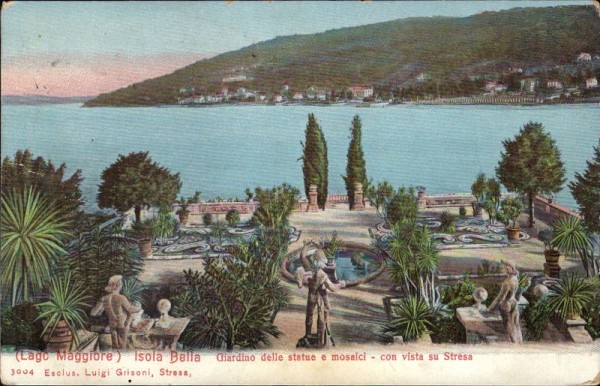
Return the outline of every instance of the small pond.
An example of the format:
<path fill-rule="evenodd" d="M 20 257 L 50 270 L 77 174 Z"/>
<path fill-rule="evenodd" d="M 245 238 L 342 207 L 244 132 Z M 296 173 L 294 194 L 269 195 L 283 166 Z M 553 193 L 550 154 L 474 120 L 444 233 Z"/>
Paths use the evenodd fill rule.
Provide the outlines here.
<path fill-rule="evenodd" d="M 336 268 L 336 275 L 338 280 L 344 280 L 348 282 L 353 281 L 377 271 L 381 265 L 381 264 L 372 253 L 357 250 L 345 249 L 340 249 L 335 260 Z M 297 268 L 301 266 L 301 262 L 298 254 L 288 262 L 288 271 L 293 274 Z M 309 256 L 312 254 L 309 250 Z"/>

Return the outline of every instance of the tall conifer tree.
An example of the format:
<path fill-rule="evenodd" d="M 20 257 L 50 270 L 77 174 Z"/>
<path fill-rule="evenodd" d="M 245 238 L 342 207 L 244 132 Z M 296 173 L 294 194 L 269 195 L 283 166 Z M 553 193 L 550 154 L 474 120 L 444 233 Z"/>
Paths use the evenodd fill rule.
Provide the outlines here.
<path fill-rule="evenodd" d="M 587 168 L 583 174 L 575 173 L 575 180 L 569 183 L 569 187 L 573 196 L 579 205 L 580 211 L 583 216 L 584 223 L 590 231 L 600 233 L 600 139 L 598 145 L 595 149 L 595 157 L 587 161 Z"/>
<path fill-rule="evenodd" d="M 317 200 L 319 208 L 324 210 L 328 194 L 328 167 L 327 146 L 324 135 L 313 113 L 308 115 L 308 121 L 306 129 L 306 136 L 305 143 L 302 143 L 303 149 L 303 155 L 301 158 L 303 161 L 303 168 L 305 191 L 307 198 L 309 195 L 309 188 L 311 184 L 317 185 Z"/>
<path fill-rule="evenodd" d="M 363 191 L 367 191 L 368 183 L 366 172 L 366 163 L 365 163 L 361 140 L 362 136 L 362 124 L 359 116 L 358 115 L 354 117 L 350 130 L 351 134 L 351 139 L 347 155 L 347 159 L 346 176 L 343 176 L 346 185 L 346 189 L 349 199 L 351 210 L 353 206 L 353 199 L 355 191 L 355 183 L 360 182 L 363 186 Z"/>

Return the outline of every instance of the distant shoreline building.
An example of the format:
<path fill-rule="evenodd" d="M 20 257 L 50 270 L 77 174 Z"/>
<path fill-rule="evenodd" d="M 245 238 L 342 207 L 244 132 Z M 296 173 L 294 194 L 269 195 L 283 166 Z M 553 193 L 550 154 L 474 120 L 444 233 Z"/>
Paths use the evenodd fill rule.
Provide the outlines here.
<path fill-rule="evenodd" d="M 238 82 L 240 81 L 251 80 L 245 75 L 239 75 L 235 76 L 231 76 L 222 78 L 222 83 Z"/>
<path fill-rule="evenodd" d="M 348 89 L 352 94 L 353 98 L 357 99 L 358 98 L 368 98 L 373 96 L 373 86 L 370 84 L 359 84 L 349 87 Z"/>

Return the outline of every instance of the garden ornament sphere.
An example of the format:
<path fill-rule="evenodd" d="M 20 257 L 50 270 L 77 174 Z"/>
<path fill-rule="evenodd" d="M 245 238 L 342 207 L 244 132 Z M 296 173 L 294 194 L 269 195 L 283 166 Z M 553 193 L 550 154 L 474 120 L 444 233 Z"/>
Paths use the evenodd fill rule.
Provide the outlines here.
<path fill-rule="evenodd" d="M 533 292 L 534 296 L 535 296 L 538 298 L 545 298 L 547 295 L 549 291 L 548 287 L 543 284 L 539 284 L 534 287 Z"/>
<path fill-rule="evenodd" d="M 477 287 L 473 292 L 472 295 L 475 301 L 475 303 L 473 306 L 474 308 L 479 309 L 482 303 L 486 301 L 488 297 L 488 294 L 485 288 L 481 287 Z"/>

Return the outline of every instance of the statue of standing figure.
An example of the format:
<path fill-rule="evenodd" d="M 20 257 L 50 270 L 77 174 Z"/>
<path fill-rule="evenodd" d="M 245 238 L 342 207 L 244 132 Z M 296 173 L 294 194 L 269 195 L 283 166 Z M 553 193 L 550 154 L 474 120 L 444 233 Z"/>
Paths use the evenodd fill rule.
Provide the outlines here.
<path fill-rule="evenodd" d="M 516 297 L 518 286 L 518 272 L 514 262 L 506 261 L 502 261 L 507 277 L 503 282 L 501 286 L 500 292 L 488 308 L 489 311 L 494 311 L 496 307 L 499 307 L 502 320 L 505 331 L 512 343 L 522 343 L 523 341 L 519 318 L 518 301 Z"/>
<path fill-rule="evenodd" d="M 101 298 L 90 312 L 91 316 L 99 316 L 102 312 L 106 312 L 109 320 L 109 326 L 111 331 L 112 349 L 127 349 L 127 332 L 133 316 L 141 310 L 141 307 L 137 307 L 131 304 L 125 295 L 120 294 L 123 284 L 121 275 L 115 275 L 110 278 L 107 286 L 104 290 L 109 293 Z"/>
<path fill-rule="evenodd" d="M 308 288 L 308 294 L 305 325 L 305 336 L 299 340 L 297 347 L 315 347 L 319 348 L 324 347 L 327 343 L 329 338 L 334 346 L 334 342 L 329 330 L 328 316 L 331 308 L 327 293 L 328 290 L 334 292 L 339 289 L 344 288 L 346 284 L 343 280 L 334 284 L 324 270 L 328 267 L 327 259 L 324 251 L 319 246 L 309 259 L 307 255 L 308 250 L 311 245 L 317 245 L 314 241 L 305 240 L 300 258 L 303 265 L 296 270 L 295 277 L 299 288 L 302 288 L 305 284 Z M 315 307 L 317 310 L 317 328 L 316 343 L 312 333 L 312 329 Z"/>

